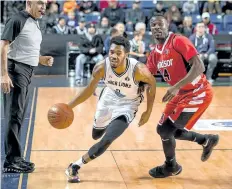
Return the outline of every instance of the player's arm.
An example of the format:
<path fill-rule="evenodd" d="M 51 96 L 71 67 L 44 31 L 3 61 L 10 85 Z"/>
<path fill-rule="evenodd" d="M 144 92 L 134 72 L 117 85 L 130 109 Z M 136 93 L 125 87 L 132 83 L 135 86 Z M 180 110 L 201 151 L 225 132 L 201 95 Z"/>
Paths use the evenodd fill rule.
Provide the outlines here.
<path fill-rule="evenodd" d="M 153 105 L 156 93 L 156 83 L 155 79 L 148 69 L 144 64 L 140 63 L 139 63 L 135 72 L 135 80 L 138 82 L 142 82 L 146 84 L 147 86 L 146 92 L 147 98 L 147 109 L 143 114 L 139 123 L 139 127 L 140 126 L 146 123 L 148 120 L 152 111 L 153 107 Z"/>
<path fill-rule="evenodd" d="M 196 55 L 192 57 L 188 62 L 191 66 L 191 68 L 186 76 L 181 80 L 177 83 L 176 82 L 175 87 L 179 89 L 189 83 L 190 83 L 205 71 L 205 67 L 203 62 L 199 56 L 200 55 Z"/>
<path fill-rule="evenodd" d="M 104 76 L 104 60 L 96 64 L 93 70 L 92 77 L 90 82 L 86 88 L 82 91 L 70 102 L 67 104 L 72 108 L 80 104 L 89 98 L 94 92 L 98 84 L 99 80 L 103 78 Z"/>

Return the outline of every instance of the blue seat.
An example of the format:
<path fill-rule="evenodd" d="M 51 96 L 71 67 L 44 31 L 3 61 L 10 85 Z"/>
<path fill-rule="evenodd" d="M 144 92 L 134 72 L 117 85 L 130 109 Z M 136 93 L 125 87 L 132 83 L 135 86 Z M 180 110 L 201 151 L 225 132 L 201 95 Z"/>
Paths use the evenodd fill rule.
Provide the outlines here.
<path fill-rule="evenodd" d="M 145 1 L 141 1 L 141 8 L 146 9 L 151 9 L 155 7 L 155 3 L 154 5 L 153 0 L 147 0 Z"/>
<path fill-rule="evenodd" d="M 195 25 L 202 20 L 201 15 L 197 14 L 192 14 L 192 21 L 193 25 Z"/>
<path fill-rule="evenodd" d="M 224 29 L 227 31 L 232 31 L 232 15 L 225 15 L 223 21 L 224 25 Z"/>
<path fill-rule="evenodd" d="M 214 24 L 215 24 L 217 28 L 219 31 L 223 30 L 223 17 L 221 15 L 217 14 L 210 14 L 210 21 Z"/>

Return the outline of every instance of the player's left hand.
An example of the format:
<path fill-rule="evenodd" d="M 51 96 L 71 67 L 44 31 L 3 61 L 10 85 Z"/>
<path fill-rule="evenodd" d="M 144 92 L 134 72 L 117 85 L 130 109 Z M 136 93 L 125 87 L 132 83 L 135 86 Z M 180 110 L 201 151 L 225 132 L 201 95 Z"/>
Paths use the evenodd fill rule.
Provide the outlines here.
<path fill-rule="evenodd" d="M 40 62 L 39 60 L 40 64 L 41 64 L 45 66 L 52 66 L 54 61 L 54 58 L 51 56 L 40 56 L 40 60 L 39 58 Z"/>
<path fill-rule="evenodd" d="M 138 124 L 139 127 L 143 125 L 148 122 L 148 121 L 150 117 L 151 112 L 149 111 L 147 111 L 143 113 Z"/>
<path fill-rule="evenodd" d="M 176 87 L 175 86 L 171 86 L 167 91 L 163 98 L 162 97 L 162 102 L 168 102 L 169 101 L 178 93 L 179 89 Z"/>

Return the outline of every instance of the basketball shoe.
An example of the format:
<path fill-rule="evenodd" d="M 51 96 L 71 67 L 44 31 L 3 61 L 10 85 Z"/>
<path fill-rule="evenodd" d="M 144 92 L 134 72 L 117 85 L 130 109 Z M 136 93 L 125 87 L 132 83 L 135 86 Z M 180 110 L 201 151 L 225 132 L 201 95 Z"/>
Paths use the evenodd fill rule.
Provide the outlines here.
<path fill-rule="evenodd" d="M 210 156 L 214 147 L 218 144 L 219 140 L 219 135 L 207 135 L 207 137 L 206 142 L 202 145 L 203 147 L 203 152 L 201 158 L 201 159 L 203 162 L 207 160 L 208 160 L 208 159 Z"/>
<path fill-rule="evenodd" d="M 165 163 L 163 165 L 155 167 L 149 171 L 149 173 L 152 177 L 157 178 L 163 178 L 171 176 L 174 176 L 180 174 L 182 171 L 182 166 L 177 163 L 176 161 L 170 162 L 165 161 Z"/>
<path fill-rule="evenodd" d="M 65 174 L 66 174 L 68 178 L 68 182 L 72 183 L 76 183 L 80 182 L 80 180 L 78 176 L 78 171 L 80 168 L 78 165 L 74 164 L 71 163 L 67 169 L 66 168 Z"/>

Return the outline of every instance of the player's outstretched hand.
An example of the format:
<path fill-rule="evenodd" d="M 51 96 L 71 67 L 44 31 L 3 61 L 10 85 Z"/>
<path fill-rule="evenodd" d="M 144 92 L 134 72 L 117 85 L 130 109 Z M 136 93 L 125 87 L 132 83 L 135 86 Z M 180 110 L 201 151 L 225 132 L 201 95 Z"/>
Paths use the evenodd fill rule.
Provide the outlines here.
<path fill-rule="evenodd" d="M 174 86 L 173 86 L 169 88 L 166 93 L 162 99 L 162 102 L 168 102 L 169 101 L 178 93 L 179 89 Z"/>
<path fill-rule="evenodd" d="M 40 61 L 39 59 L 40 64 L 44 65 L 45 66 L 52 66 L 54 61 L 54 58 L 51 56 L 40 56 Z"/>
<path fill-rule="evenodd" d="M 148 122 L 151 112 L 146 111 L 146 112 L 143 113 L 138 124 L 139 127 L 143 125 Z"/>

